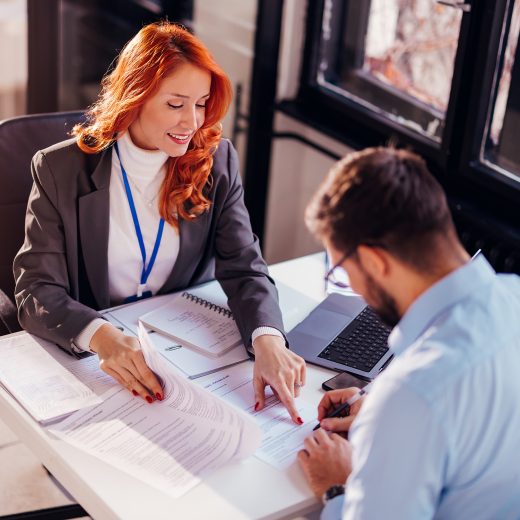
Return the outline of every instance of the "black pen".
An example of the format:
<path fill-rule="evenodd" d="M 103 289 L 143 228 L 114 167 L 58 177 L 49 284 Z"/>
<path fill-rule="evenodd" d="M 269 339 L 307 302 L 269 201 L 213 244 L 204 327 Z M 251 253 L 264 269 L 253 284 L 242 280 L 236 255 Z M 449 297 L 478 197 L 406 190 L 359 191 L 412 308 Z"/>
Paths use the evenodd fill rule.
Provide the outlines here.
<path fill-rule="evenodd" d="M 371 382 L 352 396 L 344 403 L 341 405 L 331 413 L 324 418 L 333 418 L 339 416 L 343 412 L 348 409 L 363 396 L 368 393 L 369 389 L 372 384 Z M 313 432 L 314 431 L 320 428 L 320 422 L 313 428 Z"/>

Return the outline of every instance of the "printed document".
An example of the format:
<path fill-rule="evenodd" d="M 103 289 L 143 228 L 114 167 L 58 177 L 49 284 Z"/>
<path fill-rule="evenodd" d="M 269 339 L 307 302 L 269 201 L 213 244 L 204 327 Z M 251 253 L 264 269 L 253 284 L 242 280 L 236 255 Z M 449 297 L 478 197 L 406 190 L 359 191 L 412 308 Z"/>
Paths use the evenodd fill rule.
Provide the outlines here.
<path fill-rule="evenodd" d="M 140 317 L 141 321 L 151 329 L 171 337 L 182 345 L 201 352 L 209 356 L 217 357 L 222 355 L 241 344 L 241 337 L 235 321 L 229 309 L 199 296 L 193 292 L 184 291 L 163 306 Z"/>
<path fill-rule="evenodd" d="M 256 457 L 279 469 L 285 469 L 296 461 L 296 454 L 303 446 L 304 439 L 312 434 L 312 430 L 316 422 L 317 413 L 316 406 L 313 406 L 299 398 L 294 401 L 300 416 L 304 420 L 304 425 L 297 425 L 292 422 L 286 409 L 270 390 L 266 389 L 271 394 L 266 397 L 265 408 L 255 413 L 254 408 L 255 400 L 252 379 L 252 366 L 249 362 L 219 372 L 196 380 L 199 385 L 232 404 L 252 415 L 263 432 L 263 442 L 255 454 Z"/>
<path fill-rule="evenodd" d="M 155 332 L 150 332 L 150 338 L 158 352 L 168 361 L 172 364 L 190 379 L 194 379 L 217 371 L 229 366 L 245 361 L 249 359 L 246 349 L 241 344 L 237 347 L 216 358 L 207 356 L 189 348 L 182 346 L 170 338 L 162 334 Z"/>
<path fill-rule="evenodd" d="M 140 328 L 139 336 L 147 364 L 162 380 L 164 387 L 164 400 L 150 405 L 141 399 L 133 397 L 126 389 L 121 388 L 108 396 L 103 403 L 87 410 L 78 412 L 50 429 L 56 435 L 88 452 L 141 479 L 176 498 L 184 494 L 196 485 L 203 475 L 231 461 L 249 456 L 257 449 L 261 442 L 261 430 L 246 414 L 173 372 L 159 354 L 154 351 L 145 330 Z"/>
<path fill-rule="evenodd" d="M 188 347 L 184 347 L 170 337 L 158 332 L 152 332 L 149 336 L 156 348 L 167 361 L 173 365 L 176 369 L 192 379 L 217 371 L 249 359 L 247 352 L 242 343 L 219 357 L 210 357 Z M 127 334 L 137 336 L 139 317 L 163 305 L 177 295 L 160 295 L 159 296 L 102 312 L 104 317 Z M 210 299 L 220 305 L 225 305 L 227 299 L 219 283 L 215 281 L 196 288 L 191 291 L 201 297 Z"/>
<path fill-rule="evenodd" d="M 44 350 L 50 354 L 56 361 L 90 389 L 96 396 L 101 396 L 109 390 L 119 387 L 119 384 L 114 379 L 99 368 L 99 359 L 97 355 L 93 355 L 78 359 L 64 351 L 52 343 L 39 339 L 39 341 Z M 89 403 L 89 406 L 95 403 Z"/>
<path fill-rule="evenodd" d="M 55 360 L 48 350 L 52 349 L 59 350 L 57 346 L 24 332 L 0 339 L 0 381 L 5 387 L 34 418 L 43 424 L 56 420 L 81 408 L 88 407 L 100 402 L 100 397 L 61 364 Z M 72 362 L 79 362 L 71 357 Z"/>

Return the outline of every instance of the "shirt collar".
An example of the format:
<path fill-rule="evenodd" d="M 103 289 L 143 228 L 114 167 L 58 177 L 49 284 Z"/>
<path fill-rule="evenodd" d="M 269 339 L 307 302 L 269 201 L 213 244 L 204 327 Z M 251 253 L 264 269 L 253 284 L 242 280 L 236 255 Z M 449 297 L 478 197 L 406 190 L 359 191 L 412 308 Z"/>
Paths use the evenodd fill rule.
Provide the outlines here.
<path fill-rule="evenodd" d="M 388 340 L 389 346 L 395 355 L 399 355 L 409 346 L 416 341 L 419 337 L 435 320 L 441 313 L 479 289 L 479 287 L 492 281 L 496 273 L 482 254 L 478 257 L 452 272 L 437 282 L 415 300 L 406 312 L 398 324 L 391 333 Z"/>

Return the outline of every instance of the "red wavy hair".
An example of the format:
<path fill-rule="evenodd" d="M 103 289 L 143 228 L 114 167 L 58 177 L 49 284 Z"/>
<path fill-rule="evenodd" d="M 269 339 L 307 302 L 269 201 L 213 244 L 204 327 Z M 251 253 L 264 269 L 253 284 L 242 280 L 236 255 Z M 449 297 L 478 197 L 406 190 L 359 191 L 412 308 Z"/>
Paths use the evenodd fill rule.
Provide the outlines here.
<path fill-rule="evenodd" d="M 209 208 L 211 203 L 204 193 L 204 187 L 211 183 L 210 174 L 213 162 L 213 154 L 221 138 L 221 121 L 228 109 L 232 98 L 232 90 L 229 78 L 217 64 L 203 43 L 179 25 L 164 21 L 145 26 L 126 45 L 120 54 L 114 69 L 103 78 L 101 92 L 98 99 L 88 110 L 86 123 L 75 126 L 72 132 L 80 149 L 87 153 L 97 153 L 111 146 L 119 133 L 124 133 L 137 117 L 144 102 L 157 91 L 160 82 L 180 64 L 189 63 L 207 71 L 211 74 L 210 96 L 207 100 L 204 124 L 193 136 L 186 153 L 182 156 L 168 158 L 167 171 L 161 190 L 159 201 L 159 210 L 163 219 L 173 225 L 178 227 L 178 218 L 192 220 Z"/>

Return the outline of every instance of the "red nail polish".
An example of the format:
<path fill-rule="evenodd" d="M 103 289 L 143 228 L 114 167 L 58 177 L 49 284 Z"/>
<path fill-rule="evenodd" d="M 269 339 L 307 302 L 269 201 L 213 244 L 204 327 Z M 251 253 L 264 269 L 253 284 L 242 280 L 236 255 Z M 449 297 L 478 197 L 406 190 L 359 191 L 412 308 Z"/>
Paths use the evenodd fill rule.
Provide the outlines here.
<path fill-rule="evenodd" d="M 255 411 L 258 411 L 260 404 L 261 403 L 257 402 L 256 403 L 254 407 Z"/>
<path fill-rule="evenodd" d="M 163 399 L 163 396 L 162 398 L 161 394 L 157 393 L 155 394 L 157 399 L 160 401 L 164 400 Z"/>
<path fill-rule="evenodd" d="M 300 425 L 303 424 L 303 421 L 301 417 L 297 417 L 297 421 L 299 425 L 300 423 Z"/>
<path fill-rule="evenodd" d="M 138 392 L 132 389 L 132 392 L 134 396 L 138 396 Z"/>
<path fill-rule="evenodd" d="M 146 400 L 150 405 L 153 401 L 153 400 L 150 396 L 146 396 Z"/>

